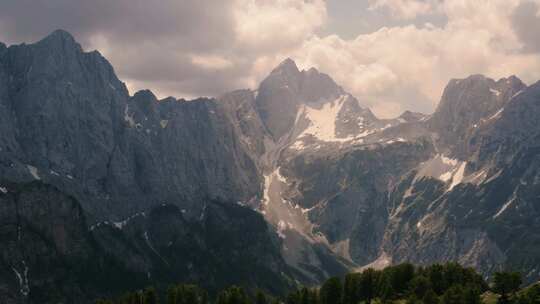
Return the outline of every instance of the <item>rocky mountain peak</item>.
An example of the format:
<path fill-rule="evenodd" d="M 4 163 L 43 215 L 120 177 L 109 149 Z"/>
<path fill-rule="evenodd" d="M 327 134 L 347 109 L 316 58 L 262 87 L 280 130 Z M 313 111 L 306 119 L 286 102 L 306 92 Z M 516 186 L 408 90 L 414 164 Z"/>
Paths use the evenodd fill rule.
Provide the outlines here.
<path fill-rule="evenodd" d="M 131 101 L 136 103 L 139 108 L 147 115 L 155 111 L 155 108 L 158 102 L 158 101 L 155 95 L 149 90 L 141 90 L 137 92 L 136 92 L 132 98 L 131 97 Z"/>
<path fill-rule="evenodd" d="M 308 103 L 331 102 L 343 94 L 343 90 L 327 75 L 320 72 L 313 68 L 306 71 L 300 71 L 293 59 L 287 58 L 274 69 L 267 78 L 263 80 L 258 90 L 256 101 L 257 108 L 262 120 L 272 135 L 277 139 L 292 130 L 300 105 Z"/>
<path fill-rule="evenodd" d="M 459 80 L 452 80 L 445 89 L 441 101 L 435 113 L 448 111 L 455 112 L 471 110 L 481 116 L 489 114 L 493 111 L 497 111 L 518 92 L 527 86 L 516 76 L 511 76 L 507 78 L 503 78 L 497 81 L 482 75 L 473 75 L 467 78 Z"/>
<path fill-rule="evenodd" d="M 290 58 L 287 58 L 281 62 L 272 72 L 273 73 L 281 73 L 292 74 L 296 74 L 300 73 L 295 61 Z"/>
<path fill-rule="evenodd" d="M 302 71 L 302 81 L 301 85 L 300 90 L 301 97 L 303 101 L 308 103 L 313 102 L 317 102 L 323 100 L 332 100 L 345 93 L 343 89 L 335 83 L 335 82 L 329 75 L 319 72 L 316 68 L 312 68 L 307 71 Z"/>
<path fill-rule="evenodd" d="M 422 113 L 417 112 L 413 112 L 408 110 L 406 111 L 405 111 L 397 118 L 406 121 L 404 122 L 408 122 L 417 121 L 422 119 L 427 116 L 426 115 Z"/>
<path fill-rule="evenodd" d="M 136 100 L 152 100 L 157 102 L 157 99 L 155 95 L 152 91 L 145 89 L 146 90 L 141 90 L 136 92 L 133 96 L 133 99 Z"/>
<path fill-rule="evenodd" d="M 521 79 L 514 75 L 512 75 L 507 78 L 502 78 L 497 82 L 500 83 L 504 83 L 514 88 L 518 88 L 521 89 L 527 85 L 521 80 Z"/>
<path fill-rule="evenodd" d="M 38 42 L 37 45 L 47 46 L 58 49 L 60 48 L 67 49 L 73 49 L 78 51 L 82 51 L 82 47 L 80 45 L 70 33 L 64 30 L 58 29 L 60 30 L 56 30 Z"/>
<path fill-rule="evenodd" d="M 439 134 L 440 137 L 444 139 L 442 143 L 445 146 L 451 146 L 455 144 L 459 141 L 463 141 L 468 134 L 499 111 L 521 90 L 526 86 L 515 76 L 501 79 L 497 81 L 482 75 L 473 75 L 463 79 L 454 79 L 449 82 L 445 89 L 440 102 L 435 112 L 429 120 L 428 124 L 431 129 Z"/>

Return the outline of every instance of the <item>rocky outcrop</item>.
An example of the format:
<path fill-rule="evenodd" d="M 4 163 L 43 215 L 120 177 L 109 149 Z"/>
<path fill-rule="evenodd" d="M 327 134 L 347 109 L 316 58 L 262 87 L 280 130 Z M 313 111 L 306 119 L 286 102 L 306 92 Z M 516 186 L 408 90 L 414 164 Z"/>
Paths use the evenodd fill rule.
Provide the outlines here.
<path fill-rule="evenodd" d="M 534 122 L 540 100 L 537 84 L 527 88 L 514 77 L 496 82 L 476 76 L 469 79 L 467 86 L 477 87 L 476 81 L 481 80 L 480 88 L 487 90 L 485 83 L 503 85 L 510 89 L 499 95 L 490 90 L 491 97 L 479 97 L 466 91 L 454 98 L 443 97 L 441 109 L 453 108 L 456 113 L 472 112 L 460 118 L 469 120 L 454 122 L 453 130 L 462 135 L 452 138 L 447 137 L 439 129 L 435 137 L 435 144 L 446 143 L 449 155 L 456 155 L 456 159 L 438 153 L 429 161 L 420 165 L 397 185 L 390 196 L 389 206 L 391 211 L 380 255 L 391 255 L 394 263 L 409 261 L 421 264 L 428 264 L 440 261 L 456 261 L 475 268 L 487 275 L 502 269 L 513 269 L 522 271 L 529 283 L 537 279 L 539 275 L 536 265 L 540 262 L 536 259 L 539 215 L 536 196 L 538 180 L 538 128 Z M 428 128 L 433 127 L 435 119 L 449 114 L 447 112 L 436 112 L 428 122 Z M 493 95 L 502 99 L 495 100 Z"/>
<path fill-rule="evenodd" d="M 0 196 L 13 206 L 0 212 L 0 229 L 7 229 L 6 241 L 14 246 L 4 246 L 0 252 L 5 257 L 2 278 L 6 298 L 16 302 L 41 300 L 77 302 L 86 298 L 92 299 L 105 292 L 118 292 L 152 283 L 165 284 L 182 281 L 198 281 L 212 289 L 240 283 L 281 293 L 289 287 L 288 268 L 281 257 L 279 240 L 259 215 L 252 211 L 238 211 L 235 203 L 253 200 L 261 193 L 261 174 L 256 161 L 257 147 L 253 150 L 240 140 L 241 131 L 228 108 L 215 99 L 181 100 L 170 98 L 158 101 L 150 91 L 141 91 L 130 97 L 123 83 L 117 79 L 111 66 L 98 52 L 86 53 L 65 31 L 57 31 L 35 44 L 2 47 L 0 54 Z M 41 216 L 24 215 L 25 224 L 18 226 L 28 239 L 19 242 L 14 224 L 22 215 L 15 216 L 19 204 L 28 205 L 28 212 Z M 161 208 L 164 203 L 176 221 L 136 216 Z M 174 248 L 151 242 L 160 237 L 180 238 Z M 18 190 L 35 184 L 39 187 L 29 196 Z M 213 215 L 207 224 L 201 216 L 204 210 Z M 143 233 L 150 225 L 156 232 Z M 54 287 L 66 281 L 64 290 Z M 213 200 L 233 203 L 219 205 Z M 63 221 L 57 228 L 56 217 Z M 123 283 L 110 283 L 113 278 Z M 28 267 L 28 279 L 23 275 Z"/>
<path fill-rule="evenodd" d="M 0 148 L 0 176 L 15 181 L 39 179 L 63 189 L 77 198 L 85 210 L 98 220 L 120 218 L 161 203 L 184 204 L 196 213 L 200 208 L 196 201 L 202 198 L 218 198 L 234 201 L 251 199 L 259 193 L 260 178 L 255 164 L 239 141 L 235 128 L 216 100 L 203 98 L 192 102 L 170 98 L 159 102 L 150 91 L 142 91 L 130 97 L 123 83 L 117 79 L 110 64 L 97 52 L 85 53 L 67 32 L 57 31 L 36 44 L 9 47 L 0 59 L 0 111 L 3 139 Z"/>
<path fill-rule="evenodd" d="M 292 59 L 285 59 L 278 67 L 273 70 L 267 78 L 263 80 L 257 92 L 256 102 L 257 109 L 265 125 L 276 142 L 294 127 L 298 110 L 302 103 L 316 103 L 325 100 L 333 100 L 344 92 L 328 75 L 320 73 L 316 69 L 311 69 L 307 71 L 300 71 Z"/>
<path fill-rule="evenodd" d="M 125 291 L 136 289 L 152 284 L 160 288 L 179 282 L 197 282 L 212 292 L 234 284 L 241 284 L 251 289 L 262 288 L 274 294 L 281 294 L 294 285 L 290 271 L 279 253 L 279 239 L 269 228 L 263 217 L 248 208 L 229 203 L 206 201 L 200 215 L 195 219 L 186 219 L 185 211 L 173 205 L 161 205 L 118 221 L 105 221 L 90 225 L 81 204 L 74 198 L 54 187 L 38 181 L 27 183 L 15 183 L 3 182 L 0 197 L 0 238 L 3 244 L 0 261 L 0 296 L 5 303 L 56 303 L 60 301 L 83 303 L 94 303 L 95 299 L 106 295 L 113 296 Z"/>
<path fill-rule="evenodd" d="M 484 124 L 495 117 L 502 108 L 518 93 L 526 87 L 524 83 L 515 76 L 494 81 L 481 75 L 474 75 L 465 79 L 459 80 L 452 80 L 445 89 L 441 100 L 435 112 L 429 119 L 427 123 L 428 128 L 436 133 L 439 148 L 454 156 L 463 159 L 468 157 L 471 152 L 467 148 L 469 139 L 474 132 Z"/>
<path fill-rule="evenodd" d="M 429 158 L 432 148 L 428 142 L 407 143 L 403 142 L 386 144 L 376 144 L 337 150 L 330 149 L 323 152 L 296 155 L 282 163 L 281 173 L 290 185 L 283 194 L 285 198 L 301 207 L 314 225 L 314 232 L 322 233 L 330 244 L 346 243 L 348 247 L 346 254 L 351 260 L 360 265 L 365 265 L 377 257 L 388 216 L 386 204 L 386 193 L 397 183 L 396 176 L 400 176 L 413 168 L 420 162 Z"/>

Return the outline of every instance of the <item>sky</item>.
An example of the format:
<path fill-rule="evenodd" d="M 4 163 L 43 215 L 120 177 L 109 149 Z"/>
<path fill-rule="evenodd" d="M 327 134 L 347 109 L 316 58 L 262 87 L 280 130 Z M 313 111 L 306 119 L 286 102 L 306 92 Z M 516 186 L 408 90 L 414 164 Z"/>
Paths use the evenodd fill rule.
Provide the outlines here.
<path fill-rule="evenodd" d="M 0 41 L 9 44 L 37 41 L 56 29 L 68 30 L 80 42 L 85 50 L 99 50 L 113 65 L 120 78 L 126 82 L 131 93 L 141 89 L 150 89 L 160 97 L 171 96 L 189 98 L 201 96 L 218 96 L 231 90 L 245 88 L 256 89 L 260 81 L 280 62 L 289 56 L 303 69 L 314 67 L 327 74 L 382 118 L 394 117 L 406 110 L 432 113 L 449 79 L 466 77 L 472 74 L 482 74 L 496 79 L 516 75 L 529 84 L 540 80 L 540 0 L 162 0 L 158 1 L 136 0 L 2 0 L 0 4 Z"/>

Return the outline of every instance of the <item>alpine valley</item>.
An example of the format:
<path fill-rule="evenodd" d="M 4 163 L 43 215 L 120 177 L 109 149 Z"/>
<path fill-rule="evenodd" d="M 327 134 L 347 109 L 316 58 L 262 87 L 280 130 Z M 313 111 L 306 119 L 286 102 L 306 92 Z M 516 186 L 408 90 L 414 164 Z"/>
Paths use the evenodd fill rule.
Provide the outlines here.
<path fill-rule="evenodd" d="M 160 100 L 150 91 L 140 91 L 131 96 L 110 65 L 97 51 L 86 53 L 68 32 L 58 30 L 35 44 L 0 46 L 0 296 L 4 303 L 84 303 L 80 300 L 111 296 L 153 284 L 161 287 L 180 282 L 195 282 L 213 292 L 234 284 L 282 295 L 299 284 L 315 285 L 330 277 L 369 267 L 378 268 L 407 261 L 420 265 L 452 261 L 474 268 L 486 277 L 499 270 L 519 270 L 528 283 L 540 280 L 540 82 L 529 86 L 513 76 L 496 81 L 479 75 L 449 82 L 433 115 L 407 112 L 394 119 L 379 119 L 329 77 L 315 69 L 301 70 L 287 58 L 264 79 L 257 90 L 238 90 L 214 99 L 179 100 L 171 97 Z"/>

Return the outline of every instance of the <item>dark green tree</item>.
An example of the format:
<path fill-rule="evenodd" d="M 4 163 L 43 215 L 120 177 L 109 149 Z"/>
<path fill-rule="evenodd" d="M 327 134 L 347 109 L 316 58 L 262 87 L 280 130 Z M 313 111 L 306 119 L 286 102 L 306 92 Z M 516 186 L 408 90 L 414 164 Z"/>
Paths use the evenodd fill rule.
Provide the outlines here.
<path fill-rule="evenodd" d="M 432 285 L 433 290 L 436 294 L 441 295 L 446 291 L 447 287 L 446 282 L 444 278 L 444 268 L 442 265 L 438 264 L 434 264 L 427 268 L 425 271 Z"/>
<path fill-rule="evenodd" d="M 200 289 L 200 299 L 199 304 L 207 304 L 209 303 L 208 294 L 206 290 Z"/>
<path fill-rule="evenodd" d="M 256 292 L 255 297 L 255 304 L 266 304 L 268 303 L 267 298 L 264 292 L 262 292 L 259 288 Z"/>
<path fill-rule="evenodd" d="M 183 298 L 184 304 L 189 304 L 193 303 L 194 304 L 198 304 L 199 302 L 199 290 L 197 286 L 193 285 L 184 285 L 182 286 L 183 292 Z"/>
<path fill-rule="evenodd" d="M 226 290 L 222 290 L 218 295 L 216 300 L 216 304 L 228 304 L 228 292 Z"/>
<path fill-rule="evenodd" d="M 345 276 L 344 284 L 343 289 L 343 304 L 357 304 L 360 299 L 360 280 L 361 274 L 357 273 L 350 273 Z"/>
<path fill-rule="evenodd" d="M 498 303 L 505 304 L 510 303 L 510 296 L 515 294 L 519 289 L 519 288 L 522 283 L 521 275 L 516 272 L 495 272 L 493 279 L 493 292 L 494 292 L 500 295 Z"/>
<path fill-rule="evenodd" d="M 432 288 L 430 280 L 425 277 L 421 275 L 420 275 L 418 276 L 417 276 L 411 281 L 410 286 L 410 293 L 415 295 L 417 299 L 422 299 L 425 295 L 428 290 L 432 290 Z"/>
<path fill-rule="evenodd" d="M 303 287 L 300 291 L 300 304 L 311 304 L 311 294 L 309 289 L 305 287 Z"/>
<path fill-rule="evenodd" d="M 394 266 L 388 267 L 383 270 L 383 275 L 389 277 L 392 285 L 393 290 L 396 296 L 402 296 L 406 294 L 408 290 L 410 281 L 414 278 L 415 274 L 415 269 L 413 265 L 409 263 L 404 263 Z"/>
<path fill-rule="evenodd" d="M 341 304 L 342 300 L 342 285 L 340 279 L 336 277 L 328 279 L 321 288 L 320 293 L 320 298 L 321 304 Z"/>
<path fill-rule="evenodd" d="M 146 288 L 143 293 L 143 304 L 158 304 L 158 296 L 156 290 L 152 287 L 148 288 Z"/>
<path fill-rule="evenodd" d="M 453 286 L 446 290 L 446 291 L 443 295 L 442 300 L 442 304 L 462 304 L 466 303 L 464 298 L 463 287 L 460 285 L 453 285 Z"/>
<path fill-rule="evenodd" d="M 463 296 L 465 300 L 465 303 L 470 304 L 482 304 L 481 294 L 480 290 L 476 287 L 472 286 L 474 287 L 466 287 L 463 293 Z"/>
<path fill-rule="evenodd" d="M 364 301 L 365 303 L 370 304 L 373 299 L 375 298 L 377 290 L 377 281 L 378 283 L 380 273 L 370 268 L 363 271 L 360 276 L 359 283 L 359 299 Z M 356 300 L 355 304 L 358 302 Z"/>
<path fill-rule="evenodd" d="M 286 304 L 300 304 L 301 302 L 301 295 L 299 291 L 297 290 L 294 291 L 289 293 L 286 299 Z"/>
<path fill-rule="evenodd" d="M 170 286 L 167 290 L 167 304 L 176 304 L 177 302 L 177 290 L 175 286 Z"/>
<path fill-rule="evenodd" d="M 228 289 L 228 295 L 227 304 L 249 304 L 249 299 L 243 288 L 237 286 L 233 286 Z"/>
<path fill-rule="evenodd" d="M 439 304 L 440 302 L 438 297 L 434 290 L 430 289 L 425 293 L 425 294 L 422 300 L 423 304 Z"/>
<path fill-rule="evenodd" d="M 383 274 L 380 280 L 378 293 L 382 303 L 384 304 L 386 303 L 390 303 L 395 297 L 395 293 L 392 285 L 391 278 Z"/>
<path fill-rule="evenodd" d="M 413 294 L 409 295 L 409 296 L 406 301 L 406 304 L 421 304 L 421 301 Z"/>
<path fill-rule="evenodd" d="M 540 304 L 540 284 L 536 284 L 536 285 L 530 287 L 525 291 L 523 296 L 524 296 L 527 302 L 527 304 Z"/>

